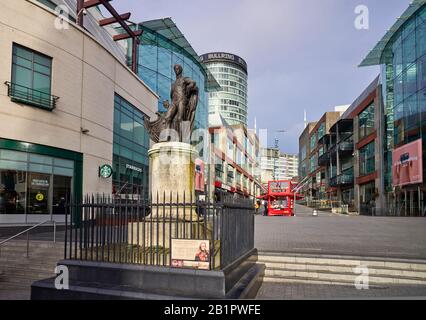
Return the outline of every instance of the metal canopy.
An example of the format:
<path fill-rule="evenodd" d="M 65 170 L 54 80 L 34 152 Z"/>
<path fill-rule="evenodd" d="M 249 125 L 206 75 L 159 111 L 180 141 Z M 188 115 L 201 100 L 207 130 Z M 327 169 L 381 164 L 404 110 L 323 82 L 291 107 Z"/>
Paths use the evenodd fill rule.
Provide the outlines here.
<path fill-rule="evenodd" d="M 201 60 L 199 56 L 171 18 L 162 18 L 164 19 L 159 19 L 147 21 L 139 23 L 139 25 L 144 27 L 157 33 L 169 40 L 184 50 L 196 61 L 197 61 L 204 71 L 207 76 L 207 87 L 209 91 L 218 91 L 222 89 L 219 84 L 205 65 Z"/>
<path fill-rule="evenodd" d="M 338 125 L 339 132 L 346 132 L 346 130 L 351 130 L 352 132 L 353 123 L 353 119 L 344 119 L 340 118 L 330 129 L 330 132 L 334 133 L 337 132 L 337 127 Z"/>
<path fill-rule="evenodd" d="M 388 44 L 393 37 L 400 29 L 404 24 L 408 20 L 426 3 L 426 0 L 413 0 L 413 1 L 401 16 L 397 20 L 394 25 L 390 28 L 384 36 L 376 45 L 364 59 L 359 66 L 360 67 L 368 66 L 379 65 L 383 63 L 383 56 L 386 48 Z"/>
<path fill-rule="evenodd" d="M 131 67 L 133 72 L 137 74 L 137 49 L 139 42 L 139 36 L 144 32 L 141 30 L 135 31 L 130 28 L 126 21 L 131 17 L 131 13 L 122 14 L 120 15 L 110 3 L 113 0 L 77 0 L 77 8 L 76 12 L 77 18 L 77 23 L 82 27 L 84 27 L 84 10 L 102 5 L 112 16 L 111 18 L 102 19 L 98 22 L 100 26 L 110 25 L 117 23 L 122 27 L 125 32 L 117 35 L 112 36 L 114 41 L 119 41 L 131 38 L 132 40 L 132 56 Z"/>

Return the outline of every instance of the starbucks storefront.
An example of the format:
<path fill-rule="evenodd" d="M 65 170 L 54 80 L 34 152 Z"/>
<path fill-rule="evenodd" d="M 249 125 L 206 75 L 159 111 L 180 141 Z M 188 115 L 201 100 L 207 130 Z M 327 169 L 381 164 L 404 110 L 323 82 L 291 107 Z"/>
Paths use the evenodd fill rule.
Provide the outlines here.
<path fill-rule="evenodd" d="M 82 189 L 82 154 L 71 151 L 40 145 L 0 138 L 0 224 L 12 224 L 42 222 L 47 220 L 64 221 L 65 207 L 65 202 L 72 197 L 81 197 Z"/>

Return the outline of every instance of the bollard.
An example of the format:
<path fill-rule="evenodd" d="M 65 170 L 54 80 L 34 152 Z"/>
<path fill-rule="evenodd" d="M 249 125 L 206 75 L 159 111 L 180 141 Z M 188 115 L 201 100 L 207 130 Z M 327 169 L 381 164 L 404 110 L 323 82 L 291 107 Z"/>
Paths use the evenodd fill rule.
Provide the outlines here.
<path fill-rule="evenodd" d="M 313 216 L 318 216 L 318 214 L 317 210 L 313 210 Z"/>

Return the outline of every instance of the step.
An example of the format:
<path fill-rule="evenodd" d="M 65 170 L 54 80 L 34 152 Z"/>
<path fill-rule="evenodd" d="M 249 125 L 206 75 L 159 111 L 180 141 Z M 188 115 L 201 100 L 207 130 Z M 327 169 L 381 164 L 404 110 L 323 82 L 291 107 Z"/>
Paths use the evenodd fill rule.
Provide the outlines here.
<path fill-rule="evenodd" d="M 62 250 L 58 250 L 60 251 L 45 249 L 41 250 L 33 249 L 30 248 L 29 252 L 28 250 L 28 255 L 31 257 L 38 257 L 42 259 L 44 259 L 50 257 L 64 256 L 64 251 Z M 9 258 L 27 256 L 27 252 L 25 249 L 25 251 L 1 251 L 0 254 L 0 260 L 4 257 L 11 257 Z"/>
<path fill-rule="evenodd" d="M 64 250 L 64 246 L 47 244 L 45 245 L 30 243 L 28 248 L 32 249 L 36 248 L 40 250 Z M 25 244 L 15 245 L 13 245 L 5 244 L 0 247 L 1 251 L 14 251 L 21 250 L 26 251 L 27 247 L 26 242 Z"/>
<path fill-rule="evenodd" d="M 54 274 L 55 268 L 54 264 L 51 266 L 36 267 L 32 266 L 28 267 L 29 266 L 2 266 L 3 277 L 6 277 L 17 274 L 28 275 L 34 274 L 35 275 L 39 274 L 43 275 L 48 274 Z"/>
<path fill-rule="evenodd" d="M 280 263 L 262 261 L 258 263 L 262 263 L 265 264 L 267 269 L 274 270 L 276 269 L 281 270 L 298 271 L 321 272 L 346 273 L 351 273 L 355 274 L 354 266 L 331 265 L 319 264 L 302 264 Z M 426 279 L 426 271 L 420 270 L 408 269 L 396 269 L 396 268 L 368 266 L 368 271 L 370 275 L 376 275 L 381 274 L 393 276 L 400 276 L 422 278 Z"/>
<path fill-rule="evenodd" d="M 328 258 L 306 257 L 292 256 L 287 256 L 259 255 L 258 261 L 264 263 L 275 263 L 284 265 L 288 264 L 309 265 L 344 266 L 349 267 L 354 267 L 362 265 L 368 266 L 369 268 L 380 267 L 404 270 L 409 270 L 426 271 L 426 261 L 410 260 L 401 260 L 397 261 L 391 260 L 373 260 L 362 258 L 358 259 Z"/>
<path fill-rule="evenodd" d="M 356 279 L 359 275 L 352 273 L 337 273 L 327 272 L 319 271 L 321 272 L 303 271 L 294 270 L 276 269 L 271 270 L 266 268 L 265 275 L 267 277 L 283 277 L 311 279 L 315 280 L 330 281 L 342 281 L 354 283 Z M 386 284 L 413 284 L 426 285 L 426 278 L 411 277 L 399 276 L 394 276 L 383 274 L 379 274 L 375 275 L 369 275 L 369 283 Z"/>
<path fill-rule="evenodd" d="M 53 273 L 42 273 L 44 274 L 26 275 L 12 275 L 8 277 L 4 277 L 0 278 L 0 287 L 4 284 L 12 285 L 24 288 L 29 288 L 34 281 L 50 278 L 55 276 L 55 274 Z"/>
<path fill-rule="evenodd" d="M 30 290 L 6 286 L 5 288 L 1 287 L 0 288 L 0 300 L 29 300 L 31 294 Z"/>
<path fill-rule="evenodd" d="M 30 260 L 32 259 L 24 261 L 10 260 L 0 260 L 0 271 L 4 270 L 6 268 L 29 268 L 38 269 L 46 267 L 54 267 L 58 264 L 58 260 L 57 259 L 51 260 L 44 260 L 46 261 L 38 260 Z"/>
<path fill-rule="evenodd" d="M 328 280 L 297 277 L 281 277 L 275 276 L 273 277 L 265 276 L 263 280 L 266 283 L 274 283 L 291 284 L 298 283 L 305 284 L 328 285 L 337 285 L 354 287 L 355 285 L 354 281 L 349 281 L 334 279 Z M 376 282 L 369 281 L 369 288 L 387 288 L 391 285 L 426 285 L 423 283 L 412 282 L 406 283 L 392 283 L 380 282 L 374 283 Z"/>
<path fill-rule="evenodd" d="M 43 249 L 39 248 L 32 248 L 30 247 L 28 251 L 28 255 L 35 254 L 46 254 L 44 255 L 56 254 L 60 253 L 60 254 L 64 255 L 64 251 L 63 249 L 51 248 L 50 249 L 44 248 Z M 0 251 L 0 258 L 3 256 L 24 255 L 22 254 L 26 255 L 27 253 L 27 249 L 15 249 L 9 248 L 5 250 L 4 249 Z"/>
<path fill-rule="evenodd" d="M 263 280 L 264 283 L 268 283 L 291 284 L 297 283 L 304 284 L 326 285 L 330 285 L 349 286 L 354 287 L 354 282 L 348 281 L 336 281 L 338 280 L 333 281 L 319 280 L 315 280 L 310 278 L 290 277 L 271 277 L 265 276 Z M 373 287 L 377 287 L 377 285 L 376 285 L 368 284 Z"/>
<path fill-rule="evenodd" d="M 34 253 L 56 254 L 61 253 L 63 256 L 64 252 L 64 249 L 58 248 L 47 248 L 31 247 L 30 245 L 28 252 L 29 254 Z M 0 252 L 0 257 L 4 255 L 8 255 L 8 254 L 12 255 L 15 254 L 19 255 L 28 253 L 27 252 L 27 248 L 3 248 Z"/>
<path fill-rule="evenodd" d="M 58 247 L 64 247 L 64 242 L 62 241 L 53 242 L 53 240 L 31 240 L 31 238 L 29 239 L 30 246 L 35 246 L 43 248 Z M 3 244 L 1 247 L 3 250 L 3 248 L 12 247 L 26 247 L 27 243 L 26 239 L 24 240 L 12 240 Z"/>

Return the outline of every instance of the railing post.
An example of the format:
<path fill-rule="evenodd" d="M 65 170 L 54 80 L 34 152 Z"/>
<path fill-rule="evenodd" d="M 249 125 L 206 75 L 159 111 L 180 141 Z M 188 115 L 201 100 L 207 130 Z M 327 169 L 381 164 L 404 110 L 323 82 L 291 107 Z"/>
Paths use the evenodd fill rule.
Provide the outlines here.
<path fill-rule="evenodd" d="M 26 257 L 29 258 L 29 230 L 27 233 L 27 246 Z"/>
<path fill-rule="evenodd" d="M 56 242 L 56 221 L 53 221 L 54 232 L 53 241 L 55 244 Z"/>

